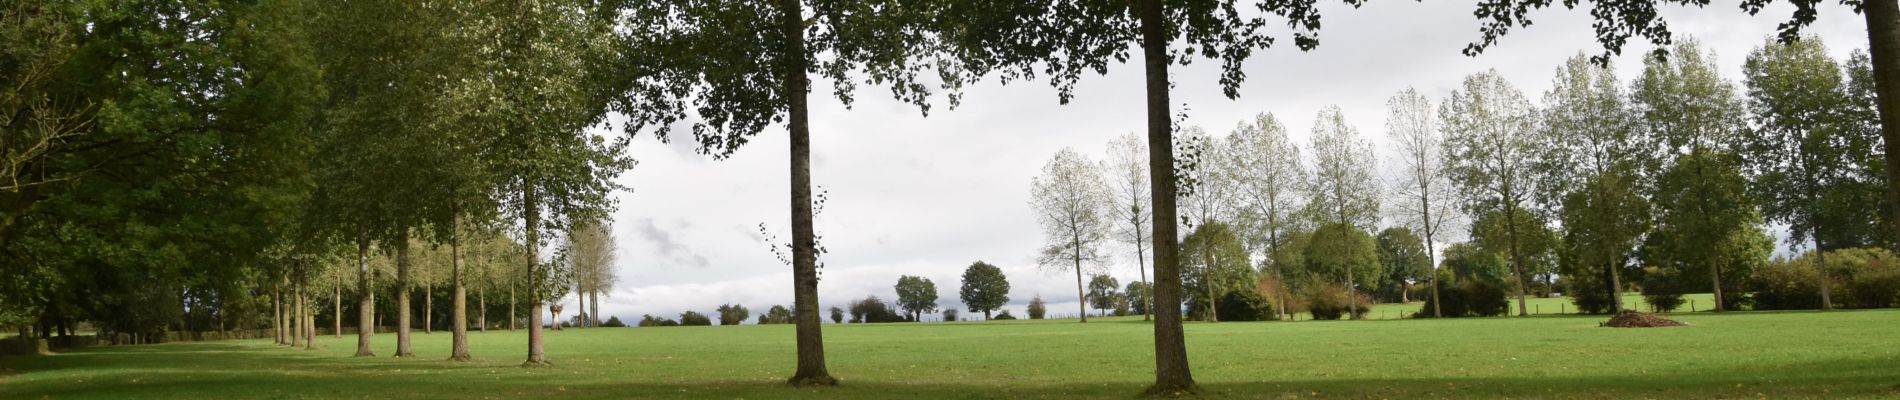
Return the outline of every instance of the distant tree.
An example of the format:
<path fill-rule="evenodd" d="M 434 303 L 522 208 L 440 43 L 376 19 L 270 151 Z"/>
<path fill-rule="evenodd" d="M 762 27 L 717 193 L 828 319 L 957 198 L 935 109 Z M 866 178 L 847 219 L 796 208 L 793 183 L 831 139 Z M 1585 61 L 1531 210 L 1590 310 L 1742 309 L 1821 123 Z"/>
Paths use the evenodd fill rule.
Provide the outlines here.
<path fill-rule="evenodd" d="M 1105 190 L 1106 183 L 1097 169 L 1087 158 L 1071 149 L 1065 148 L 1057 153 L 1043 168 L 1043 174 L 1032 180 L 1031 204 L 1036 211 L 1045 234 L 1045 244 L 1038 259 L 1040 266 L 1053 271 L 1065 271 L 1074 273 L 1078 298 L 1084 298 L 1083 274 L 1098 269 L 1106 259 L 1100 249 L 1110 228 L 1108 195 Z M 1087 322 L 1086 301 L 1078 304 L 1081 322 Z"/>
<path fill-rule="evenodd" d="M 599 298 L 602 294 L 611 292 L 618 280 L 614 267 L 616 248 L 610 225 L 606 221 L 584 223 L 570 230 L 568 242 L 570 259 L 574 267 L 577 301 L 582 304 L 583 327 L 599 323 L 600 319 Z"/>
<path fill-rule="evenodd" d="M 708 326 L 712 325 L 712 321 L 708 316 L 692 311 L 686 311 L 681 314 L 677 324 L 684 326 Z"/>
<path fill-rule="evenodd" d="M 1146 264 L 1149 250 L 1152 246 L 1151 215 L 1149 208 L 1152 199 L 1148 158 L 1149 152 L 1144 139 L 1132 132 L 1109 143 L 1108 155 L 1104 160 L 1103 170 L 1111 186 L 1111 215 L 1115 221 L 1114 239 L 1133 248 L 1138 266 L 1138 273 L 1142 283 L 1148 282 Z M 1144 320 L 1150 320 L 1151 316 L 1143 312 Z M 1153 299 L 1139 299 L 1145 304 Z"/>
<path fill-rule="evenodd" d="M 1548 278 L 1556 272 L 1555 253 L 1559 239 L 1545 218 L 1526 209 L 1520 208 L 1511 214 L 1499 211 L 1477 214 L 1471 228 L 1471 242 L 1484 250 L 1504 257 L 1514 276 L 1521 274 L 1526 278 L 1500 285 L 1507 288 L 1516 287 L 1519 295 L 1527 295 L 1536 291 L 1534 283 L 1537 277 Z M 1510 264 L 1511 254 L 1517 254 L 1519 261 Z M 1545 280 L 1545 284 L 1554 286 L 1554 281 Z"/>
<path fill-rule="evenodd" d="M 719 324 L 723 326 L 730 325 L 738 325 L 751 316 L 748 309 L 742 305 L 732 304 L 724 304 L 715 309 L 718 316 Z M 682 317 L 683 322 L 688 318 Z"/>
<path fill-rule="evenodd" d="M 618 328 L 623 328 L 628 326 L 616 316 L 608 316 L 610 317 L 599 326 L 603 327 Z"/>
<path fill-rule="evenodd" d="M 957 309 L 953 308 L 947 308 L 942 310 L 942 317 L 944 322 L 957 322 L 959 317 L 959 313 Z"/>
<path fill-rule="evenodd" d="M 1307 203 L 1311 217 L 1317 224 L 1347 224 L 1366 231 L 1373 230 L 1379 221 L 1381 189 L 1376 173 L 1376 158 L 1369 143 L 1355 128 L 1347 124 L 1338 106 L 1326 106 L 1318 115 L 1311 136 L 1315 162 L 1309 193 L 1311 199 Z"/>
<path fill-rule="evenodd" d="M 1402 227 L 1392 227 L 1380 231 L 1376 238 L 1379 258 L 1385 272 L 1386 280 L 1398 293 L 1397 300 L 1402 304 L 1410 301 L 1409 294 L 1412 283 L 1430 279 L 1432 260 L 1420 238 L 1414 235 L 1412 230 Z"/>
<path fill-rule="evenodd" d="M 1425 263 L 1425 279 L 1430 280 L 1433 297 L 1438 296 L 1439 288 L 1436 278 L 1437 239 L 1444 237 L 1449 225 L 1456 217 L 1455 191 L 1443 171 L 1446 163 L 1443 157 L 1444 138 L 1429 99 L 1409 87 L 1388 99 L 1387 135 L 1394 143 L 1397 151 L 1401 178 L 1393 193 L 1397 201 L 1392 205 L 1402 222 L 1423 240 Z M 1434 316 L 1440 316 L 1439 303 L 1434 302 L 1432 311 Z"/>
<path fill-rule="evenodd" d="M 1256 115 L 1252 123 L 1242 122 L 1227 138 L 1228 146 L 1243 157 L 1234 157 L 1233 180 L 1238 189 L 1239 201 L 1252 217 L 1250 223 L 1241 223 L 1240 231 L 1252 232 L 1241 236 L 1259 239 L 1262 243 L 1256 247 L 1266 259 L 1266 268 L 1276 280 L 1285 281 L 1287 266 L 1274 261 L 1273 256 L 1290 240 L 1290 234 L 1300 226 L 1303 193 L 1311 179 L 1301 162 L 1299 147 L 1288 138 L 1287 128 L 1270 112 Z M 1273 300 L 1280 314 L 1286 314 L 1286 298 Z M 1136 308 L 1145 312 L 1148 303 L 1140 303 Z"/>
<path fill-rule="evenodd" d="M 907 316 L 898 314 L 890 305 L 883 300 L 875 296 L 871 296 L 852 303 L 850 311 L 852 316 L 852 323 L 876 323 L 905 322 Z"/>
<path fill-rule="evenodd" d="M 1455 281 L 1477 280 L 1487 284 L 1503 287 L 1511 278 L 1512 274 L 1509 268 L 1508 262 L 1502 255 L 1485 250 L 1478 246 L 1468 242 L 1447 245 L 1441 268 Z"/>
<path fill-rule="evenodd" d="M 1719 300 L 1714 307 L 1716 311 L 1726 310 L 1741 299 L 1740 285 L 1754 267 L 1767 263 L 1768 252 L 1757 251 L 1762 221 L 1756 210 L 1754 201 L 1747 193 L 1747 181 L 1736 166 L 1732 156 L 1707 150 L 1698 150 L 1681 158 L 1659 178 L 1654 201 L 1659 212 L 1655 220 L 1655 228 L 1644 250 L 1646 264 L 1672 271 L 1678 279 L 1699 284 L 1685 287 L 1709 287 Z M 1707 283 L 1692 277 L 1707 277 Z"/>
<path fill-rule="evenodd" d="M 1453 91 L 1441 105 L 1439 115 L 1445 135 L 1446 173 L 1458 188 L 1466 212 L 1474 216 L 1488 213 L 1514 218 L 1531 215 L 1522 211 L 1530 202 L 1535 192 L 1532 164 L 1535 142 L 1532 107 L 1522 94 L 1494 70 L 1468 76 L 1460 89 Z M 1529 221 L 1514 221 L 1507 224 L 1502 239 L 1519 288 L 1529 288 L 1528 273 L 1522 265 L 1527 262 L 1519 247 L 1518 227 L 1526 225 Z M 1519 316 L 1528 315 L 1525 289 L 1518 294 Z"/>
<path fill-rule="evenodd" d="M 1038 294 L 1032 300 L 1027 307 L 1028 314 L 1030 319 L 1044 319 L 1047 313 L 1046 304 Z M 1002 315 L 1007 315 L 1008 311 L 1004 310 Z"/>
<path fill-rule="evenodd" d="M 1248 255 L 1239 238 L 1228 224 L 1216 222 L 1198 226 L 1182 242 L 1182 257 L 1184 268 L 1182 279 L 1183 287 L 1190 289 L 1185 297 L 1185 302 L 1198 319 L 1205 321 L 1218 321 L 1217 301 L 1223 293 L 1235 290 L 1252 290 L 1255 279 Z M 1157 303 L 1156 307 L 1168 307 Z"/>
<path fill-rule="evenodd" d="M 845 313 L 843 309 L 836 306 L 832 306 L 829 310 L 830 318 L 835 324 L 839 324 L 844 323 L 845 317 Z"/>
<path fill-rule="evenodd" d="M 1120 284 L 1111 276 L 1103 274 L 1098 274 L 1091 277 L 1088 286 L 1088 301 L 1091 306 L 1101 311 L 1102 315 L 1106 315 L 1106 311 L 1115 308 L 1121 302 L 1118 291 Z"/>
<path fill-rule="evenodd" d="M 774 305 L 765 313 L 759 315 L 757 322 L 759 324 L 789 324 L 793 323 L 792 313 L 790 309 L 782 305 Z"/>
<path fill-rule="evenodd" d="M 978 260 L 968 267 L 962 275 L 962 283 L 959 294 L 962 301 L 970 312 L 981 312 L 986 320 L 990 319 L 991 312 L 1000 308 L 1008 302 L 1008 293 L 1011 287 L 999 267 Z"/>
<path fill-rule="evenodd" d="M 1123 290 L 1132 312 L 1146 315 L 1151 312 L 1150 307 L 1150 302 L 1152 289 L 1151 284 L 1144 282 L 1129 282 Z"/>
<path fill-rule="evenodd" d="M 1561 217 L 1565 228 L 1560 251 L 1566 271 L 1565 278 L 1573 301 L 1592 302 L 1597 298 L 1586 293 L 1595 292 L 1607 299 L 1610 313 L 1620 312 L 1623 308 L 1621 292 L 1623 272 L 1637 243 L 1651 227 L 1650 205 L 1637 191 L 1633 176 L 1627 172 L 1613 172 L 1594 177 L 1564 199 Z M 1579 303 L 1579 308 L 1588 309 L 1594 306 Z"/>
<path fill-rule="evenodd" d="M 898 298 L 897 303 L 898 307 L 907 313 L 912 321 L 921 320 L 921 314 L 937 311 L 937 296 L 935 284 L 928 279 L 909 275 L 900 276 L 895 288 Z"/>
<path fill-rule="evenodd" d="M 1017 318 L 1010 314 L 1009 310 L 1003 310 L 996 316 L 995 320 L 1016 320 Z"/>
<path fill-rule="evenodd" d="M 1327 282 L 1335 282 L 1347 288 L 1347 307 L 1354 310 L 1359 309 L 1357 290 L 1361 287 L 1376 287 L 1382 274 L 1377 244 L 1371 235 L 1353 225 L 1340 223 L 1323 225 L 1314 231 L 1305 250 L 1304 259 L 1309 273 Z"/>

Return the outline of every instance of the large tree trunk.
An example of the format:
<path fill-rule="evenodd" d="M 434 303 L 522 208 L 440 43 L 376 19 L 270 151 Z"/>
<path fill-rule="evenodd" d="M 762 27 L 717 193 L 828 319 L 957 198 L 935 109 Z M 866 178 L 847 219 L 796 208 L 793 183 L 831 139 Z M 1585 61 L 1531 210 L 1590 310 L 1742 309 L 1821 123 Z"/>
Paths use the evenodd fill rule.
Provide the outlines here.
<path fill-rule="evenodd" d="M 425 334 L 432 334 L 433 328 L 433 294 L 432 296 L 433 283 L 426 283 L 423 291 L 424 301 L 424 307 L 425 315 L 423 327 Z"/>
<path fill-rule="evenodd" d="M 600 312 L 598 302 L 598 297 L 599 291 L 597 290 L 589 293 L 590 301 L 591 303 L 589 308 L 593 314 L 592 313 L 590 324 L 593 326 L 597 326 L 601 323 Z"/>
<path fill-rule="evenodd" d="M 1078 305 L 1080 322 L 1087 323 L 1087 317 L 1086 309 L 1088 305 L 1088 300 L 1084 291 L 1081 270 L 1081 260 L 1079 252 L 1080 250 L 1079 241 L 1077 241 L 1076 246 L 1072 249 L 1076 251 L 1073 258 L 1074 264 L 1073 266 L 1076 278 L 1076 285 L 1079 303 Z"/>
<path fill-rule="evenodd" d="M 411 314 L 411 263 L 408 239 L 408 230 L 405 228 L 397 240 L 396 249 L 397 253 L 396 326 L 397 347 L 394 357 L 400 358 L 407 357 L 414 357 L 410 337 L 412 321 Z"/>
<path fill-rule="evenodd" d="M 341 338 L 342 314 L 343 310 L 341 307 L 341 294 L 340 290 L 343 284 L 341 274 L 337 274 L 335 285 L 333 285 L 333 329 L 332 333 L 334 338 Z"/>
<path fill-rule="evenodd" d="M 517 314 L 518 306 L 516 294 L 517 290 L 516 284 L 510 285 L 509 296 L 509 331 L 513 331 L 517 329 L 517 324 L 518 318 Z"/>
<path fill-rule="evenodd" d="M 544 335 L 541 318 L 539 312 L 543 303 L 538 289 L 542 284 L 542 269 L 539 265 L 540 214 L 537 194 L 530 180 L 523 179 L 523 199 L 526 247 L 526 266 L 528 273 L 531 295 L 529 299 L 528 354 L 523 366 L 532 367 L 550 365 L 544 351 Z"/>
<path fill-rule="evenodd" d="M 281 284 L 278 289 L 273 291 L 273 305 L 274 315 L 273 319 L 275 342 L 277 344 L 287 344 L 287 336 L 283 304 L 284 296 Z"/>
<path fill-rule="evenodd" d="M 1726 311 L 1723 300 L 1723 290 L 1720 269 L 1721 267 L 1720 262 L 1715 259 L 1710 259 L 1710 264 L 1712 284 L 1715 305 L 1713 309 L 1716 312 Z"/>
<path fill-rule="evenodd" d="M 301 316 L 299 324 L 303 329 L 305 350 L 315 350 L 314 340 L 316 336 L 315 329 L 314 305 L 316 300 L 314 296 L 310 295 L 308 291 L 304 290 L 305 286 L 300 284 L 298 290 L 300 294 L 300 298 L 307 297 L 310 299 L 308 307 L 301 307 Z"/>
<path fill-rule="evenodd" d="M 1147 130 L 1150 149 L 1150 163 L 1155 261 L 1155 343 L 1156 383 L 1148 390 L 1153 393 L 1197 392 L 1189 367 L 1180 313 L 1180 279 L 1177 244 L 1176 185 L 1173 162 L 1172 125 L 1168 93 L 1169 87 L 1167 48 L 1170 39 L 1165 35 L 1162 0 L 1140 0 L 1138 14 L 1144 63 L 1147 100 Z"/>
<path fill-rule="evenodd" d="M 1137 251 L 1138 271 L 1140 274 L 1141 280 L 1149 289 L 1146 294 L 1148 299 L 1143 299 L 1147 305 L 1142 311 L 1144 321 L 1151 321 L 1154 306 L 1152 284 L 1149 283 L 1148 276 L 1146 272 L 1146 255 L 1143 249 L 1137 244 Z M 1140 229 L 1138 223 L 1136 230 Z"/>
<path fill-rule="evenodd" d="M 1869 50 L 1877 95 L 1877 107 L 1880 117 L 1887 166 L 1900 166 L 1900 0 L 1863 0 L 1862 4 L 1869 37 Z M 1894 234 L 1890 239 L 1893 243 L 1900 244 L 1900 168 L 1889 167 L 1886 171 L 1888 184 L 1888 196 Z M 1831 309 L 1831 300 L 1824 297 L 1824 309 Z M 1827 289 L 1825 280 L 1822 289 Z"/>
<path fill-rule="evenodd" d="M 1833 306 L 1830 292 L 1831 280 L 1826 262 L 1826 253 L 1821 244 L 1819 238 L 1814 238 L 1813 241 L 1817 268 L 1820 280 L 1819 285 L 1821 300 L 1821 306 L 1823 311 L 1832 310 Z"/>
<path fill-rule="evenodd" d="M 1618 269 L 1617 263 L 1613 262 L 1605 264 L 1606 271 L 1608 278 L 1608 290 L 1611 301 L 1611 310 L 1612 314 L 1619 313 L 1624 309 L 1623 300 L 1621 293 L 1620 275 Z"/>
<path fill-rule="evenodd" d="M 368 250 L 369 244 L 366 233 L 359 231 L 358 246 L 358 265 L 359 327 L 356 357 L 373 357 L 374 353 L 370 346 L 370 340 L 374 329 L 373 318 L 373 303 L 368 260 Z"/>
<path fill-rule="evenodd" d="M 452 300 L 451 320 L 452 354 L 449 360 L 462 362 L 471 361 L 468 342 L 467 316 L 466 312 L 465 261 L 458 243 L 461 233 L 459 229 L 460 215 L 451 215 L 451 225 L 450 245 L 452 268 Z M 456 213 L 452 205 L 452 214 Z"/>
<path fill-rule="evenodd" d="M 291 292 L 288 296 L 291 309 L 289 310 L 286 321 L 291 329 L 289 344 L 293 349 L 302 346 L 303 341 L 306 336 L 303 331 L 302 317 L 302 312 L 304 305 L 302 301 L 302 297 L 295 286 L 290 286 Z"/>
<path fill-rule="evenodd" d="M 1210 241 L 1203 240 L 1202 245 L 1205 246 L 1201 251 L 1203 256 L 1202 273 L 1202 284 L 1204 291 L 1206 306 L 1205 313 L 1202 319 L 1207 322 L 1219 322 L 1218 316 L 1217 301 L 1215 293 L 1212 268 L 1215 264 L 1213 254 L 1213 247 Z"/>
<path fill-rule="evenodd" d="M 1521 253 L 1518 244 L 1518 235 L 1516 223 L 1516 208 L 1508 205 L 1505 209 L 1506 217 L 1508 244 L 1510 253 L 1510 263 L 1518 284 L 1518 292 L 1517 296 L 1519 312 L 1519 316 L 1528 316 L 1528 311 L 1526 295 L 1531 288 L 1528 283 L 1524 270 Z M 1512 197 L 1507 194 L 1507 198 Z"/>
<path fill-rule="evenodd" d="M 479 323 L 481 332 L 486 332 L 488 328 L 486 321 L 487 312 L 486 311 L 486 304 L 485 287 L 478 290 L 479 310 Z"/>
<path fill-rule="evenodd" d="M 817 287 L 819 278 L 816 269 L 816 248 L 813 220 L 810 163 L 810 135 L 807 100 L 809 85 L 804 17 L 801 0 L 778 0 L 778 23 L 786 36 L 785 43 L 787 47 L 781 55 L 782 91 L 788 102 L 788 127 L 790 138 L 790 161 L 794 302 L 794 317 L 796 324 L 797 368 L 789 383 L 796 386 L 815 385 L 828 386 L 837 384 L 837 380 L 829 375 L 825 363 Z"/>

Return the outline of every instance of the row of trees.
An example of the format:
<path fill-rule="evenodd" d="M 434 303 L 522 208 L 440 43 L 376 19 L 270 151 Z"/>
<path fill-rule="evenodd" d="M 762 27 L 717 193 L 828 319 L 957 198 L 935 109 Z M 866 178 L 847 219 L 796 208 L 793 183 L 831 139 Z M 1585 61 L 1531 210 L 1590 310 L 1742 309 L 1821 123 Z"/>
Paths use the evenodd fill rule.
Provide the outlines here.
<path fill-rule="evenodd" d="M 355 253 L 361 305 L 371 305 L 368 260 L 372 247 L 398 255 L 398 286 L 408 288 L 406 250 L 413 236 L 448 245 L 457 255 L 465 231 L 485 225 L 520 233 L 532 320 L 554 290 L 542 250 L 546 238 L 604 215 L 612 177 L 631 166 L 620 151 L 625 142 L 584 133 L 611 109 L 629 117 L 628 133 L 691 119 L 693 136 L 705 152 L 724 157 L 771 124 L 783 122 L 791 137 L 789 174 L 798 366 L 791 383 L 835 384 L 825 367 L 817 297 L 817 241 L 811 222 L 809 74 L 818 73 L 835 83 L 834 96 L 849 103 L 857 81 L 889 84 L 896 99 L 928 107 L 932 80 L 951 92 L 984 76 L 1049 77 L 1064 101 L 1082 74 L 1128 60 L 1138 47 L 1145 72 L 1154 304 L 1173 304 L 1180 299 L 1176 164 L 1175 147 L 1168 66 L 1203 58 L 1221 61 L 1224 94 L 1237 98 L 1243 61 L 1276 42 L 1263 27 L 1284 17 L 1299 48 L 1315 48 L 1320 17 L 1315 1 L 1261 1 L 1242 14 L 1233 0 L 1188 6 L 1154 0 L 1114 3 L 1056 0 L 1033 2 L 933 1 L 899 6 L 874 0 L 737 2 L 691 0 L 606 2 L 552 0 L 393 4 L 255 0 L 230 2 L 26 2 L 4 13 L 8 85 L 4 106 L 7 163 L 0 245 L 6 247 L 4 309 L 13 322 L 42 315 L 60 294 L 99 289 L 82 301 L 114 305 L 187 304 L 182 298 L 229 298 L 256 288 L 295 295 L 311 280 L 302 260 L 339 249 Z M 1867 19 L 1883 126 L 1900 125 L 1900 11 L 1891 0 L 1856 2 Z M 1613 53 L 1632 35 L 1668 44 L 1670 33 L 1650 2 L 1593 4 L 1599 39 Z M 1177 309 L 1156 306 L 1156 392 L 1193 390 Z M 1549 1 L 1480 6 L 1483 39 L 1466 51 L 1474 55 Z M 528 365 L 546 363 L 538 323 L 530 323 Z M 466 359 L 465 314 L 457 306 L 454 359 Z M 1782 38 L 1813 22 L 1812 3 L 1802 3 Z M 146 315 L 111 315 L 113 306 L 87 307 L 98 320 L 143 321 Z M 460 262 L 450 268 L 457 305 L 464 303 Z M 369 355 L 367 336 L 360 336 L 359 354 Z"/>
<path fill-rule="evenodd" d="M 1626 86 L 1611 69 L 1580 55 L 1561 65 L 1538 106 L 1493 71 L 1471 75 L 1439 105 L 1409 88 L 1391 97 L 1386 127 L 1393 168 L 1381 174 L 1370 142 L 1333 106 L 1317 116 L 1307 147 L 1295 144 L 1278 118 L 1267 112 L 1221 136 L 1189 127 L 1179 140 L 1192 162 L 1183 169 L 1192 187 L 1181 221 L 1194 229 L 1182 239 L 1184 302 L 1202 318 L 1216 320 L 1221 296 L 1230 291 L 1271 293 L 1280 313 L 1301 302 L 1289 293 L 1329 290 L 1372 290 L 1396 301 L 1408 301 L 1413 284 L 1431 285 L 1436 296 L 1434 261 L 1496 256 L 1507 273 L 1499 283 L 1514 289 L 1522 315 L 1525 295 L 1565 285 L 1585 310 L 1621 310 L 1618 292 L 1634 281 L 1651 291 L 1711 290 L 1724 299 L 1716 309 L 1732 308 L 1744 297 L 1737 289 L 1753 267 L 1766 263 L 1774 243 L 1764 232 L 1766 222 L 1787 224 L 1794 239 L 1824 250 L 1890 244 L 1885 235 L 1885 178 L 1868 56 L 1857 50 L 1846 61 L 1834 60 L 1817 38 L 1784 43 L 1769 40 L 1746 57 L 1742 88 L 1717 74 L 1714 56 L 1689 38 L 1671 48 L 1671 58 L 1648 57 L 1642 75 Z M 1138 210 L 1142 197 L 1117 195 L 1145 175 L 1118 173 L 1141 165 L 1117 160 L 1129 142 L 1125 137 L 1109 143 L 1109 162 L 1098 164 L 1070 148 L 1056 153 L 1033 184 L 1033 201 L 1049 238 L 1042 264 L 1075 273 L 1080 295 L 1083 275 L 1108 265 L 1103 249 L 1114 237 L 1137 238 L 1145 227 L 1122 210 Z M 1438 248 L 1461 231 L 1469 232 L 1469 242 Z M 1097 309 L 1113 308 L 1112 298 L 1096 295 Z M 1139 241 L 1123 241 L 1138 255 L 1147 250 Z M 1357 308 L 1357 295 L 1346 297 L 1349 308 Z M 1090 283 L 1089 290 L 1100 295 L 1103 284 Z"/>

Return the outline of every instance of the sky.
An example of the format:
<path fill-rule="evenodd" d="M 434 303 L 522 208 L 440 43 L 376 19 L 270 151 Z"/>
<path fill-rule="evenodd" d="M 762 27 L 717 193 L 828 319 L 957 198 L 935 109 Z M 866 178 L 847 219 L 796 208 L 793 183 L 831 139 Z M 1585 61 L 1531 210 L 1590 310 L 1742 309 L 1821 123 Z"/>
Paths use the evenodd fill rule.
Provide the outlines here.
<path fill-rule="evenodd" d="M 1060 105 L 1055 90 L 1044 82 L 984 82 L 966 88 L 961 106 L 953 110 L 940 101 L 927 118 L 914 107 L 885 97 L 881 88 L 862 87 L 850 108 L 831 97 L 829 81 L 814 82 L 811 103 L 813 183 L 830 198 L 815 223 L 825 248 L 819 295 L 822 307 L 839 306 L 871 294 L 892 301 L 899 275 L 918 275 L 936 283 L 940 308 L 963 308 L 957 294 L 962 270 L 979 259 L 1001 267 L 1011 284 L 1009 309 L 1020 318 L 1035 295 L 1049 302 L 1052 317 L 1079 313 L 1074 274 L 1038 268 L 1034 258 L 1044 236 L 1029 205 L 1030 181 L 1056 152 L 1066 147 L 1101 160 L 1111 138 L 1145 129 L 1143 70 L 1138 60 L 1080 80 L 1070 104 Z M 1255 54 L 1244 66 L 1247 77 L 1236 100 L 1221 95 L 1217 62 L 1172 67 L 1173 103 L 1187 106 L 1188 124 L 1221 136 L 1257 113 L 1272 112 L 1288 127 L 1292 140 L 1306 148 L 1315 116 L 1326 105 L 1339 105 L 1349 122 L 1381 153 L 1381 172 L 1392 169 L 1385 138 L 1386 99 L 1409 85 L 1432 99 L 1434 106 L 1471 74 L 1495 68 L 1536 104 L 1568 57 L 1601 52 L 1586 10 L 1547 9 L 1530 14 L 1536 25 L 1516 29 L 1479 57 L 1466 57 L 1459 51 L 1480 35 L 1470 2 L 1369 2 L 1357 10 L 1336 3 L 1325 7 L 1321 46 L 1305 53 L 1286 43 Z M 603 314 L 634 320 L 645 314 L 673 318 L 688 310 L 709 314 L 721 303 L 742 304 L 757 314 L 792 301 L 791 268 L 772 253 L 760 232 L 761 224 L 782 243 L 790 241 L 788 142 L 782 126 L 769 129 L 725 161 L 697 154 L 689 138 L 665 144 L 649 135 L 636 138 L 631 152 L 640 164 L 616 180 L 632 190 L 615 193 L 614 227 L 619 285 L 600 301 Z M 1716 53 L 1720 71 L 1739 87 L 1744 56 L 1772 35 L 1793 9 L 1781 2 L 1752 18 L 1730 2 L 1703 9 L 1669 7 L 1663 13 L 1676 37 L 1693 36 Z M 1807 32 L 1820 36 L 1838 60 L 1867 45 L 1864 19 L 1834 2 L 1821 2 L 1819 19 Z M 1612 63 L 1626 83 L 1641 72 L 1641 57 L 1653 48 L 1638 37 Z M 1114 244 L 1107 249 L 1118 257 L 1107 270 L 1123 283 L 1138 279 L 1133 249 Z"/>

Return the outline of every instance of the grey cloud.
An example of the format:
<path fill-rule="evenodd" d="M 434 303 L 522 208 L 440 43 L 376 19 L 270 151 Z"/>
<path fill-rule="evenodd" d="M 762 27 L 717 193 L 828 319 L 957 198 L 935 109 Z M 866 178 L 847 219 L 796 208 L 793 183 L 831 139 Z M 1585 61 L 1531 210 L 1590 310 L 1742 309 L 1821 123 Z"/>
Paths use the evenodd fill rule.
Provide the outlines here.
<path fill-rule="evenodd" d="M 706 268 L 711 266 L 709 259 L 676 240 L 672 233 L 658 226 L 652 218 L 641 218 L 635 222 L 635 228 L 640 237 L 646 241 L 660 257 L 674 263 L 679 263 L 700 268 Z M 690 224 L 680 221 L 676 221 L 674 229 L 681 230 L 688 228 Z"/>

